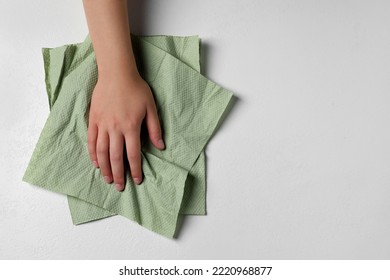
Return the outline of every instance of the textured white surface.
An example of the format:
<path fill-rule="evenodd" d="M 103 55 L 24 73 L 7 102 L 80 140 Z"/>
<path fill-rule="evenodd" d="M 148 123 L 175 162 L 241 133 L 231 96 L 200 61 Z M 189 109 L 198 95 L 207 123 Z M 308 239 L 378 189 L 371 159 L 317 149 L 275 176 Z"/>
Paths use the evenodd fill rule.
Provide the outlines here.
<path fill-rule="evenodd" d="M 13 1 L 0 0 L 0 179 L 0 259 L 124 258 L 133 259 L 245 258 L 249 259 L 390 258 L 390 16 L 390 1 L 346 1 L 216 0 L 212 1 L 166 0 L 130 1 L 131 18 L 134 34 L 200 35 L 203 40 L 204 72 L 210 79 L 237 93 L 238 101 L 220 130 L 208 145 L 208 217 L 187 217 L 178 240 L 170 240 L 153 233 L 119 216 L 80 226 L 73 226 L 65 197 L 24 183 L 21 178 L 49 112 L 45 90 L 41 48 L 82 41 L 88 33 L 81 0 L 61 1 L 57 0 Z"/>

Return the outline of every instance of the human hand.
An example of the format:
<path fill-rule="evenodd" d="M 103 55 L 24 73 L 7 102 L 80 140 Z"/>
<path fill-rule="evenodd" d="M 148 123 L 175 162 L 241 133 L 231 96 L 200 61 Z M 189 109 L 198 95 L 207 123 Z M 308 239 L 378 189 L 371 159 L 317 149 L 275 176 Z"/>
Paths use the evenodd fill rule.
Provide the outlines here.
<path fill-rule="evenodd" d="M 119 72 L 115 73 L 105 74 L 99 73 L 99 77 L 92 96 L 89 114 L 88 137 L 88 150 L 92 161 L 95 166 L 100 169 L 106 183 L 112 183 L 113 180 L 118 191 L 123 191 L 125 185 L 124 174 L 124 145 L 126 148 L 127 156 L 130 166 L 131 176 L 136 184 L 140 184 L 142 180 L 141 150 L 140 135 L 142 121 L 145 119 L 149 137 L 153 145 L 159 149 L 164 149 L 165 147 L 161 134 L 161 130 L 157 112 L 153 96 L 151 90 L 146 82 L 142 79 L 138 73 Z"/>

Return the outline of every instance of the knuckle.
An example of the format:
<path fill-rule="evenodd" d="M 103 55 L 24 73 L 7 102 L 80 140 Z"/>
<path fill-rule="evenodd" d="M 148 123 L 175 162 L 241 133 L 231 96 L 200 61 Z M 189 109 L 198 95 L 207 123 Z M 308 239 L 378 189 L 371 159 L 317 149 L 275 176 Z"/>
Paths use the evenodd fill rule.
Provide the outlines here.
<path fill-rule="evenodd" d="M 90 137 L 88 137 L 87 142 L 89 148 L 92 149 L 95 145 L 95 143 L 94 139 L 93 139 Z"/>
<path fill-rule="evenodd" d="M 87 149 L 88 147 L 88 151 L 91 156 L 94 155 L 95 155 L 95 146 L 89 143 L 88 142 Z"/>
<path fill-rule="evenodd" d="M 102 155 L 107 153 L 108 151 L 107 147 L 100 145 L 99 145 L 96 150 L 97 152 L 97 154 Z"/>
<path fill-rule="evenodd" d="M 128 120 L 125 125 L 125 130 L 128 131 L 137 131 L 140 125 L 141 121 L 142 120 L 134 119 L 130 119 L 132 120 Z"/>
<path fill-rule="evenodd" d="M 96 121 L 96 117 L 94 113 L 90 111 L 88 115 L 88 127 L 90 131 L 91 129 L 91 127 L 97 123 Z"/>
<path fill-rule="evenodd" d="M 120 131 L 121 129 L 121 123 L 118 119 L 114 119 L 109 122 L 109 126 L 111 131 Z"/>
<path fill-rule="evenodd" d="M 93 132 L 88 131 L 87 137 L 87 141 L 88 145 L 95 145 L 96 141 L 96 138 Z"/>
<path fill-rule="evenodd" d="M 129 149 L 127 152 L 127 156 L 129 160 L 136 161 L 139 159 L 140 155 L 140 151 L 136 149 Z"/>
<path fill-rule="evenodd" d="M 122 160 L 122 154 L 118 153 L 113 152 L 115 153 L 110 153 L 110 160 L 116 162 L 118 162 Z"/>

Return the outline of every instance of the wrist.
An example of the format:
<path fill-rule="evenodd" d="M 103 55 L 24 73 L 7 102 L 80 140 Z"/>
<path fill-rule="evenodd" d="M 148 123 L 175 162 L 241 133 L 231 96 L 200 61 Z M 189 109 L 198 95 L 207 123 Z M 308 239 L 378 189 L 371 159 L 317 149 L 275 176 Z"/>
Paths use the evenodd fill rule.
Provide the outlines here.
<path fill-rule="evenodd" d="M 100 78 L 104 78 L 113 79 L 122 77 L 133 78 L 137 78 L 140 76 L 137 68 L 135 64 L 127 63 L 124 61 L 122 61 L 117 63 L 103 64 L 98 64 L 98 76 L 100 80 Z"/>
<path fill-rule="evenodd" d="M 139 70 L 126 67 L 111 66 L 111 68 L 104 68 L 104 70 L 98 70 L 98 82 L 106 85 L 110 87 L 135 87 L 140 84 L 142 78 L 138 72 Z"/>
<path fill-rule="evenodd" d="M 111 74 L 115 75 L 121 73 L 126 73 L 134 75 L 138 74 L 138 70 L 136 64 L 134 60 L 120 58 L 118 59 L 112 58 L 107 59 L 103 61 L 102 59 L 97 62 L 98 71 L 99 75 L 107 75 Z"/>

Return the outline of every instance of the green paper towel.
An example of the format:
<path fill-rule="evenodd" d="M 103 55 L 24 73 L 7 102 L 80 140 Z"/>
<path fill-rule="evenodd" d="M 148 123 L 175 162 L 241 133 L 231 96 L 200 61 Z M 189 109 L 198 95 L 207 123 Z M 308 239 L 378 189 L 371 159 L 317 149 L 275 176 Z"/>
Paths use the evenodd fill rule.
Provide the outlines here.
<path fill-rule="evenodd" d="M 104 182 L 99 169 L 94 168 L 90 161 L 87 146 L 87 125 L 89 105 L 91 95 L 97 80 L 97 65 L 89 34 L 82 43 L 42 49 L 44 61 L 46 87 L 51 111 L 41 134 L 23 178 L 24 181 L 56 192 L 68 195 L 68 201 L 74 225 L 118 214 L 126 217 L 151 230 L 167 237 L 173 237 L 176 231 L 178 215 L 183 214 L 205 214 L 205 159 L 204 148 L 212 135 L 231 99 L 232 93 L 209 80 L 199 73 L 199 38 L 195 36 L 186 37 L 164 36 L 132 36 L 133 45 L 139 71 L 151 88 L 154 95 L 162 128 L 166 148 L 163 152 L 155 148 L 147 139 L 143 139 L 142 154 L 142 165 L 144 176 L 142 184 L 137 186 L 133 184 L 127 171 L 125 191 L 119 192 Z"/>

